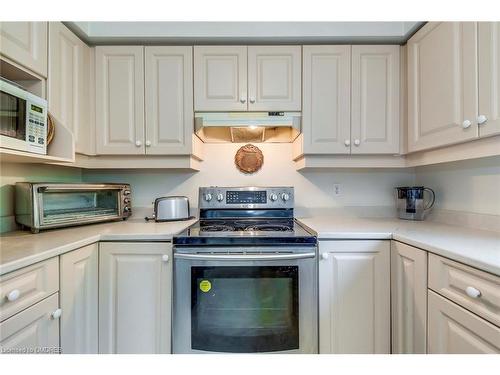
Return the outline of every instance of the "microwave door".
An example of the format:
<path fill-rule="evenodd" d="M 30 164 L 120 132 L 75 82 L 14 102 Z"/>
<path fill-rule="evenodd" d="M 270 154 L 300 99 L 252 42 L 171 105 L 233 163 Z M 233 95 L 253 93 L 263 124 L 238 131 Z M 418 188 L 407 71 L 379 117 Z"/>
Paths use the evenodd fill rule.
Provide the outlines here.
<path fill-rule="evenodd" d="M 7 137 L 24 141 L 26 137 L 25 129 L 26 113 L 26 100 L 22 99 L 3 91 L 0 91 L 0 134 Z"/>

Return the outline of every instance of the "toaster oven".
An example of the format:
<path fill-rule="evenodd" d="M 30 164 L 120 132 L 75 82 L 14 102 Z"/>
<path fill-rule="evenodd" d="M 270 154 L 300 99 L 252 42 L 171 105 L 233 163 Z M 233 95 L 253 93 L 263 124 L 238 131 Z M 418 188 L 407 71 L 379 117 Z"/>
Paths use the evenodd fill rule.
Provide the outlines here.
<path fill-rule="evenodd" d="M 40 183 L 20 182 L 15 185 L 15 210 L 16 222 L 24 227 L 30 228 L 34 234 L 41 230 L 109 221 L 122 220 L 128 218 L 131 214 L 131 194 L 130 185 L 124 184 L 50 183 Z"/>

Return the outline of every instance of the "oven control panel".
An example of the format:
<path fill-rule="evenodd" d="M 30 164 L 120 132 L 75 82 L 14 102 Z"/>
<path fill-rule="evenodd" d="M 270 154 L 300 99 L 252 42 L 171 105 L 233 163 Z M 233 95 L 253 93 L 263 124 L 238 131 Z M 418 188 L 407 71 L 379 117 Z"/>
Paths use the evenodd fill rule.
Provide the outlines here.
<path fill-rule="evenodd" d="M 294 191 L 293 187 L 201 187 L 199 190 L 199 208 L 203 209 L 212 208 L 228 209 L 243 208 L 294 208 Z"/>

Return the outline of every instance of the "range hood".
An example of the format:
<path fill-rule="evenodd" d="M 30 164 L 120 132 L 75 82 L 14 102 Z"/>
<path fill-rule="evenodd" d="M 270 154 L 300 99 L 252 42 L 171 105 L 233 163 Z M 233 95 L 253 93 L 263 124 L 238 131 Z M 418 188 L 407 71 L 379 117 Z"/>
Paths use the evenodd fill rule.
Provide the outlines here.
<path fill-rule="evenodd" d="M 300 128 L 301 112 L 197 112 L 195 115 L 195 132 L 200 139 L 206 143 L 225 143 L 229 142 L 238 143 L 259 143 L 263 142 L 274 143 L 288 143 L 293 141 L 300 133 Z"/>

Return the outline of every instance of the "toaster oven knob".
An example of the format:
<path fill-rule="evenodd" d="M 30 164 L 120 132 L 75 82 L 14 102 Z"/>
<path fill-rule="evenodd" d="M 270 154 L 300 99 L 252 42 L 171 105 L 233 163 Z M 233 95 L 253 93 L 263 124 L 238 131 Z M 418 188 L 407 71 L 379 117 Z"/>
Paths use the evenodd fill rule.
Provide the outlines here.
<path fill-rule="evenodd" d="M 218 201 L 220 202 L 224 200 L 224 195 L 222 193 L 218 193 L 220 194 L 217 194 L 217 201 Z"/>
<path fill-rule="evenodd" d="M 130 195 L 131 191 L 130 193 L 130 190 L 124 190 L 123 194 L 124 192 L 124 195 Z"/>
<path fill-rule="evenodd" d="M 130 211 L 130 207 L 126 206 L 125 205 L 124 210 L 125 212 L 129 212 Z"/>
<path fill-rule="evenodd" d="M 124 198 L 124 203 L 127 203 L 125 204 L 130 203 L 130 199 L 128 198 Z"/>
<path fill-rule="evenodd" d="M 208 193 L 207 192 L 204 196 L 205 201 L 209 202 L 210 201 L 212 200 L 212 194 Z"/>
<path fill-rule="evenodd" d="M 273 193 L 273 194 L 270 195 L 270 200 L 272 201 L 276 201 L 278 197 L 277 196 L 277 195 Z"/>

